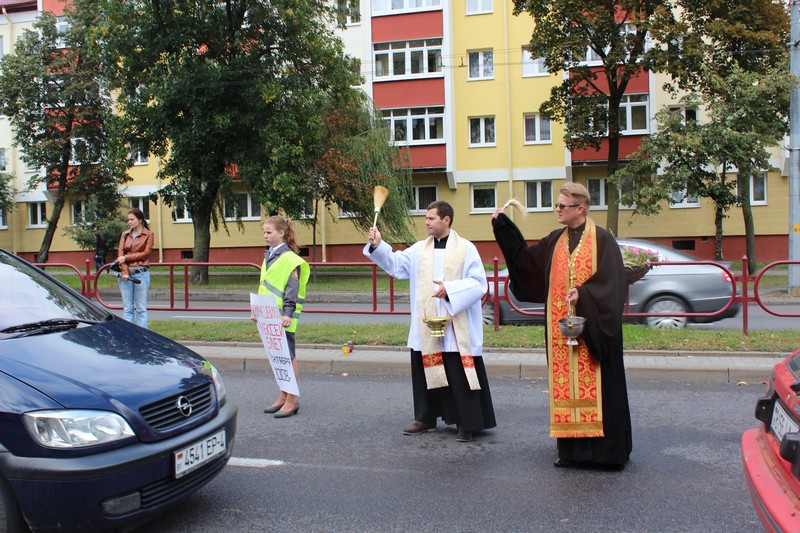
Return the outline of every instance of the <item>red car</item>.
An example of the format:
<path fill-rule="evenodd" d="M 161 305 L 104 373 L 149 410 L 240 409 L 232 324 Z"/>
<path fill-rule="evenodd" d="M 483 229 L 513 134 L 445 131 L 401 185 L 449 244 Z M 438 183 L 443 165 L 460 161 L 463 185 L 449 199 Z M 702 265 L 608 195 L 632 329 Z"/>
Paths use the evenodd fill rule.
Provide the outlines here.
<path fill-rule="evenodd" d="M 756 510 L 766 530 L 770 532 L 800 531 L 800 349 L 774 367 L 767 394 L 758 400 L 754 416 L 763 423 L 759 427 L 746 431 L 742 437 L 742 458 L 749 490 Z"/>

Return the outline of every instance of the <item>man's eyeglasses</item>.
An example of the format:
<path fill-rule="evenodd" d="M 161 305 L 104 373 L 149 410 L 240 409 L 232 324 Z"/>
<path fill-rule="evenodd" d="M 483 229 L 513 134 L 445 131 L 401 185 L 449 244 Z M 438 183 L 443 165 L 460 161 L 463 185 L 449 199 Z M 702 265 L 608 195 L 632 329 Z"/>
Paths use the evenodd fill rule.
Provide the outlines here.
<path fill-rule="evenodd" d="M 570 208 L 577 207 L 581 204 L 574 204 L 566 205 L 568 204 L 557 203 L 555 206 L 557 210 L 562 210 L 566 208 Z"/>

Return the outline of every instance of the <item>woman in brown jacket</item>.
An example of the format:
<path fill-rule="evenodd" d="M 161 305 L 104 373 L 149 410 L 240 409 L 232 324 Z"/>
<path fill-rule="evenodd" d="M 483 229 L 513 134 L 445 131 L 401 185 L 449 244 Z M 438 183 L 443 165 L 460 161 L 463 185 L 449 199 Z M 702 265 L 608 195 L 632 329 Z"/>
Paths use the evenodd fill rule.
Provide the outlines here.
<path fill-rule="evenodd" d="M 148 328 L 147 309 L 147 295 L 150 283 L 149 266 L 149 258 L 154 242 L 154 236 L 149 227 L 142 211 L 137 208 L 132 208 L 127 215 L 129 229 L 122 233 L 119 244 L 117 261 L 119 265 L 120 275 L 118 282 L 122 296 L 123 312 L 123 318 L 144 328 Z"/>

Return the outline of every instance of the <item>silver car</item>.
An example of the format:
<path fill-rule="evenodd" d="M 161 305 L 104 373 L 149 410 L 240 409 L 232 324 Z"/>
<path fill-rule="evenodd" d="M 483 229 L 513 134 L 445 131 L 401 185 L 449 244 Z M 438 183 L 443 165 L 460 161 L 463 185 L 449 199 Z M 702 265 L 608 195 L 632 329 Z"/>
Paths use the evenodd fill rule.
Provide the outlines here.
<path fill-rule="evenodd" d="M 640 321 L 654 328 L 682 328 L 690 321 L 699 323 L 715 321 L 736 316 L 740 307 L 740 302 L 733 302 L 725 311 L 713 316 L 692 317 L 680 316 L 667 316 L 668 313 L 714 313 L 724 308 L 730 301 L 733 288 L 727 272 L 715 266 L 706 264 L 676 265 L 656 265 L 642 278 L 629 286 L 629 308 L 625 313 L 638 313 L 657 314 L 661 316 L 631 317 L 632 321 Z M 499 319 L 500 324 L 543 323 L 544 304 L 519 301 L 513 296 L 513 286 L 510 298 L 516 307 L 528 313 L 540 313 L 536 315 L 523 314 L 513 308 L 505 297 L 505 280 L 499 283 Z M 632 239 L 617 239 L 619 247 L 634 247 L 656 253 L 660 262 L 698 262 L 697 258 L 683 252 L 654 243 Z M 483 307 L 484 323 L 494 324 L 494 305 L 491 298 L 494 290 L 494 283 L 489 281 L 489 297 Z M 504 269 L 498 273 L 504 279 L 509 273 Z M 719 262 L 728 269 L 730 262 Z M 493 272 L 486 275 L 491 279 Z"/>

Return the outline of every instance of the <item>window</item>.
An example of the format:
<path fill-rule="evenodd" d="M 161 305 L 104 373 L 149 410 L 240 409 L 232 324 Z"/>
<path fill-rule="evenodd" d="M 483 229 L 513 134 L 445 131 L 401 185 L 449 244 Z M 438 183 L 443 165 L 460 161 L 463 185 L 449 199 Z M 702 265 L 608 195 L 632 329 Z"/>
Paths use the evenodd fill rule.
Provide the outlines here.
<path fill-rule="evenodd" d="M 397 143 L 411 145 L 440 143 L 444 141 L 444 107 L 432 107 L 430 108 L 419 108 L 386 110 L 382 112 L 384 120 L 391 133 L 392 140 Z"/>
<path fill-rule="evenodd" d="M 409 212 L 413 214 L 425 214 L 427 210 L 427 206 L 432 202 L 437 200 L 437 189 L 435 185 L 420 185 L 412 187 L 412 193 L 413 197 L 409 206 Z"/>
<path fill-rule="evenodd" d="M 0 36 L 0 59 L 3 57 L 4 53 L 4 43 L 3 36 Z"/>
<path fill-rule="evenodd" d="M 750 205 L 767 205 L 767 172 L 763 172 L 758 174 L 754 175 L 749 178 L 749 189 Z M 741 191 L 738 190 L 738 182 L 737 184 L 737 195 L 741 195 Z"/>
<path fill-rule="evenodd" d="M 469 15 L 473 14 L 492 13 L 493 9 L 493 0 L 466 0 L 466 14 Z"/>
<path fill-rule="evenodd" d="M 687 188 L 671 192 L 670 203 L 670 207 L 678 208 L 687 207 L 699 207 L 699 197 L 695 194 L 689 194 Z"/>
<path fill-rule="evenodd" d="M 66 48 L 66 34 L 69 29 L 71 25 L 66 16 L 62 15 L 57 17 L 56 22 L 56 29 L 59 36 L 58 37 L 56 43 L 56 47 L 61 49 Z"/>
<path fill-rule="evenodd" d="M 478 213 L 492 212 L 496 206 L 496 183 L 485 183 L 483 184 L 473 184 L 471 187 L 471 211 Z"/>
<path fill-rule="evenodd" d="M 530 181 L 525 183 L 525 204 L 527 209 L 532 211 L 539 210 L 552 210 L 553 205 L 552 198 L 552 181 L 547 180 L 541 181 Z"/>
<path fill-rule="evenodd" d="M 150 205 L 149 198 L 146 196 L 142 197 L 129 197 L 129 208 L 132 209 L 136 208 L 142 211 L 144 216 L 145 220 L 150 220 L 149 205 Z"/>
<path fill-rule="evenodd" d="M 0 148 L 0 172 L 7 172 L 6 152 L 6 148 Z"/>
<path fill-rule="evenodd" d="M 225 200 L 224 205 L 224 212 L 226 220 L 235 220 L 238 216 L 243 220 L 259 220 L 261 215 L 260 210 L 260 206 L 256 200 L 248 193 L 235 193 L 233 201 Z"/>
<path fill-rule="evenodd" d="M 0 229 L 7 229 L 8 227 L 8 217 L 6 208 L 0 208 Z"/>
<path fill-rule="evenodd" d="M 525 144 L 542 144 L 551 142 L 551 124 L 549 118 L 540 114 L 526 114 L 524 117 L 524 124 Z"/>
<path fill-rule="evenodd" d="M 312 219 L 314 216 L 315 206 L 315 202 L 313 196 L 305 196 L 304 203 L 302 212 L 300 218 L 305 219 Z"/>
<path fill-rule="evenodd" d="M 72 202 L 72 218 L 71 222 L 73 226 L 81 225 L 85 223 L 85 217 L 86 207 L 85 202 L 82 200 Z"/>
<path fill-rule="evenodd" d="M 649 132 L 648 94 L 639 94 L 637 95 L 623 95 L 620 105 L 619 114 L 620 133 L 625 134 L 645 134 Z"/>
<path fill-rule="evenodd" d="M 473 117 L 469 119 L 470 131 L 470 146 L 476 147 L 479 146 L 495 146 L 495 117 Z"/>
<path fill-rule="evenodd" d="M 545 66 L 543 57 L 534 58 L 527 47 L 522 47 L 522 77 L 544 76 L 549 74 Z"/>
<path fill-rule="evenodd" d="M 29 227 L 45 227 L 47 223 L 46 202 L 34 202 L 29 204 Z"/>
<path fill-rule="evenodd" d="M 130 158 L 134 165 L 144 165 L 148 164 L 148 158 L 147 154 L 142 151 L 138 146 L 132 146 L 130 153 Z"/>
<path fill-rule="evenodd" d="M 414 11 L 429 10 L 441 7 L 441 0 L 375 0 L 372 2 L 374 14 L 382 14 L 395 11 Z"/>
<path fill-rule="evenodd" d="M 178 222 L 191 222 L 191 213 L 187 207 L 185 198 L 181 197 L 175 199 L 175 201 L 172 212 L 172 217 L 173 221 Z"/>
<path fill-rule="evenodd" d="M 587 180 L 587 188 L 590 194 L 590 207 L 594 207 L 607 208 L 607 198 L 608 190 L 607 183 L 605 178 L 591 178 Z"/>
<path fill-rule="evenodd" d="M 361 20 L 360 13 L 360 0 L 338 0 L 337 22 L 341 25 L 350 25 L 359 24 Z"/>
<path fill-rule="evenodd" d="M 375 77 L 384 79 L 402 77 L 422 77 L 442 72 L 442 38 L 431 39 L 378 43 L 373 46 L 374 53 Z"/>
<path fill-rule="evenodd" d="M 71 138 L 72 150 L 70 165 L 74 166 L 78 166 L 84 163 L 95 164 L 100 163 L 100 155 L 93 145 L 85 139 L 81 138 Z"/>
<path fill-rule="evenodd" d="M 493 50 L 482 50 L 480 51 L 473 51 L 468 53 L 468 61 L 469 65 L 468 72 L 468 79 L 473 80 L 494 79 L 493 62 Z"/>
<path fill-rule="evenodd" d="M 696 107 L 676 106 L 671 106 L 668 108 L 672 111 L 681 115 L 683 124 L 696 124 L 698 121 L 698 111 Z"/>

